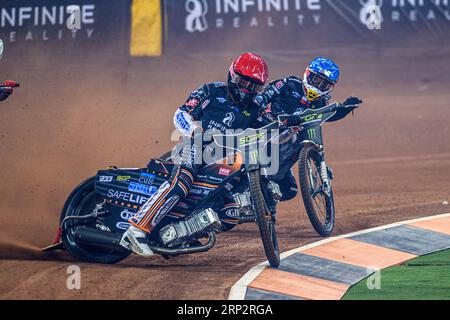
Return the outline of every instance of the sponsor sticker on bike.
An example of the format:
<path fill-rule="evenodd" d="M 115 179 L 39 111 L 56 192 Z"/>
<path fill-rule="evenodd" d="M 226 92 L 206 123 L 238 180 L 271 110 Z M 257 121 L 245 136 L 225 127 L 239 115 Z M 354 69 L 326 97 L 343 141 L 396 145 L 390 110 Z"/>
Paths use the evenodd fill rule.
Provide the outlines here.
<path fill-rule="evenodd" d="M 226 209 L 225 214 L 229 217 L 234 218 L 238 218 L 240 217 L 239 210 L 236 208 L 232 208 L 227 210 Z"/>
<path fill-rule="evenodd" d="M 128 187 L 128 191 L 133 192 L 135 192 L 151 196 L 153 194 L 157 191 L 157 188 L 155 186 L 151 186 L 138 183 L 134 182 L 131 182 Z"/>
<path fill-rule="evenodd" d="M 222 167 L 219 170 L 219 175 L 228 176 L 230 175 L 231 171 L 231 169 Z"/>
<path fill-rule="evenodd" d="M 121 218 L 127 221 L 132 218 L 135 214 L 134 212 L 127 209 L 124 209 L 120 214 Z"/>
<path fill-rule="evenodd" d="M 152 185 L 154 181 L 155 175 L 150 173 L 142 172 L 140 175 L 139 179 L 139 183 L 150 185 Z"/>
<path fill-rule="evenodd" d="M 124 230 L 127 230 L 131 224 L 127 222 L 119 222 L 116 224 L 116 228 Z"/>
<path fill-rule="evenodd" d="M 132 176 L 117 176 L 116 179 L 116 181 L 126 182 L 130 181 L 131 177 Z"/>
<path fill-rule="evenodd" d="M 95 226 L 97 228 L 103 231 L 107 232 L 111 232 L 110 228 L 104 225 L 100 224 L 97 223 Z"/>
<path fill-rule="evenodd" d="M 103 182 L 105 183 L 112 182 L 113 178 L 112 176 L 99 176 L 99 182 Z"/>
<path fill-rule="evenodd" d="M 127 192 L 119 191 L 113 189 L 109 189 L 107 195 L 108 198 L 111 198 L 141 205 L 146 202 L 147 202 L 149 198 L 148 197 L 135 194 Z"/>

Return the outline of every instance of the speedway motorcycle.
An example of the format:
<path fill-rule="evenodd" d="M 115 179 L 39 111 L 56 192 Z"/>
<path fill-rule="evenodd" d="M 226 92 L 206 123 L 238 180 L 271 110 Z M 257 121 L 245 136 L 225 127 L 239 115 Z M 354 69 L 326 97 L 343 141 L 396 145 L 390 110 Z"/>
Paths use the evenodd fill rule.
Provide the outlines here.
<path fill-rule="evenodd" d="M 214 143 L 219 147 L 228 148 L 232 153 L 220 161 L 203 167 L 199 170 L 188 196 L 177 203 L 169 214 L 164 217 L 153 231 L 146 238 L 153 252 L 168 258 L 175 256 L 208 251 L 216 244 L 216 234 L 220 229 L 221 222 L 216 212 L 224 206 L 224 198 L 231 194 L 238 206 L 239 219 L 240 223 L 257 223 L 267 259 L 272 267 L 279 267 L 280 256 L 276 231 L 276 205 L 281 196 L 279 187 L 267 178 L 266 170 L 267 162 L 261 160 L 277 139 L 277 129 L 281 123 L 287 126 L 297 128 L 301 131 L 319 127 L 340 109 L 350 107 L 335 103 L 319 109 L 306 111 L 299 115 L 280 116 L 277 121 L 259 129 L 249 129 L 234 135 L 214 135 Z M 96 263 L 114 264 L 126 258 L 131 252 L 119 245 L 122 235 L 129 226 L 129 220 L 161 185 L 169 179 L 174 163 L 164 159 L 152 159 L 145 168 L 133 169 L 112 167 L 98 171 L 97 175 L 82 182 L 69 196 L 61 212 L 59 228 L 52 244 L 43 251 L 64 249 L 81 261 Z M 320 193 L 325 194 L 332 199 L 328 171 L 315 175 L 312 168 L 303 175 L 313 178 L 308 184 L 312 199 Z M 303 156 L 306 167 L 311 166 L 321 168 L 321 146 L 311 140 L 304 140 Z M 224 143 L 232 138 L 233 144 Z"/>
<path fill-rule="evenodd" d="M 335 211 L 333 191 L 331 182 L 334 178 L 332 169 L 327 164 L 325 160 L 325 151 L 323 141 L 322 124 L 334 115 L 322 114 L 318 115 L 310 110 L 306 110 L 302 115 L 305 120 L 302 130 L 298 133 L 297 140 L 293 144 L 292 149 L 296 150 L 299 154 L 297 163 L 300 188 L 302 200 L 308 217 L 313 227 L 318 234 L 323 237 L 331 236 L 335 225 Z M 347 106 L 347 108 L 355 109 L 358 106 Z M 317 117 L 317 120 L 311 120 Z"/>

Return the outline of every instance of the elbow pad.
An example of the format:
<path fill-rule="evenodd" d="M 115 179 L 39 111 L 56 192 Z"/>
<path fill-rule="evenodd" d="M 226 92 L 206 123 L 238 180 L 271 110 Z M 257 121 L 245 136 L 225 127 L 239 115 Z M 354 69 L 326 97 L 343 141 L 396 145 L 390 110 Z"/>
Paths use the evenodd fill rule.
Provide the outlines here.
<path fill-rule="evenodd" d="M 177 130 L 184 136 L 190 137 L 194 131 L 196 127 L 197 127 L 192 118 L 187 112 L 181 110 L 177 110 L 175 113 L 174 118 L 174 125 Z"/>

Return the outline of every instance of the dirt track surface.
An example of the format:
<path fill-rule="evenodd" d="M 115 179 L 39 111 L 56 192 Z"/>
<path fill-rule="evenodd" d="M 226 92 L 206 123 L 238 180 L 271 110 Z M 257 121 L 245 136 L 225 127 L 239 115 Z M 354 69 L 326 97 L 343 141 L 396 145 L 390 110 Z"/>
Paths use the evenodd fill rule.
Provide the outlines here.
<path fill-rule="evenodd" d="M 74 66 L 38 73 L 18 65 L 6 77 L 19 79 L 23 85 L 12 98 L 0 105 L 0 152 L 1 156 L 0 181 L 0 299 L 222 299 L 228 296 L 229 288 L 251 267 L 265 259 L 256 225 L 243 225 L 228 233 L 219 235 L 217 245 L 208 253 L 174 258 L 167 261 L 159 257 L 147 260 L 134 256 L 114 266 L 107 266 L 74 262 L 65 252 L 49 256 L 41 254 L 38 249 L 49 244 L 56 228 L 60 210 L 68 194 L 80 181 L 111 164 L 127 167 L 144 166 L 149 158 L 161 154 L 171 146 L 172 114 L 192 89 L 204 82 L 223 79 L 229 60 L 236 52 L 220 57 L 190 57 L 181 62 L 173 61 L 168 57 L 145 64 L 139 60 L 131 62 L 127 77 L 120 77 L 122 66 L 101 70 Z M 341 85 L 335 90 L 335 99 L 341 101 L 350 94 L 361 96 L 366 103 L 354 116 L 325 127 L 325 140 L 328 160 L 335 173 L 334 185 L 337 216 L 336 235 L 402 220 L 450 211 L 442 202 L 449 201 L 450 179 L 450 75 L 450 48 L 437 50 L 414 50 L 406 49 L 375 51 L 370 49 L 346 50 L 278 55 L 266 53 L 273 79 L 300 71 L 309 59 L 317 54 L 334 55 L 343 70 Z M 282 251 L 318 240 L 306 216 L 299 196 L 293 200 L 280 206 L 278 234 Z M 82 290 L 66 289 L 67 267 L 73 264 L 81 266 Z"/>

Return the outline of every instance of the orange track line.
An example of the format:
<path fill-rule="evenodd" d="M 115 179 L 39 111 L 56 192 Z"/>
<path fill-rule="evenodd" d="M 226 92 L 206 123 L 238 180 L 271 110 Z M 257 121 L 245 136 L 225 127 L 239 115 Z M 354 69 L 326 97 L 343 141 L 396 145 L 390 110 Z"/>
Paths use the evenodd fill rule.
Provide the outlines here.
<path fill-rule="evenodd" d="M 410 226 L 417 227 L 431 231 L 439 232 L 442 233 L 450 235 L 450 217 L 442 217 L 444 218 L 440 218 L 415 222 L 409 224 Z"/>
<path fill-rule="evenodd" d="M 337 261 L 363 267 L 380 269 L 399 264 L 403 262 L 416 257 L 416 255 L 411 254 L 362 242 L 346 238 L 342 238 L 319 246 L 302 251 L 300 253 Z"/>
<path fill-rule="evenodd" d="M 270 268 L 266 268 L 253 282 L 248 285 L 248 287 L 299 297 L 306 299 L 321 300 L 337 300 L 341 298 L 348 289 L 349 285 L 321 279 L 300 275 L 293 273 L 278 270 Z"/>

